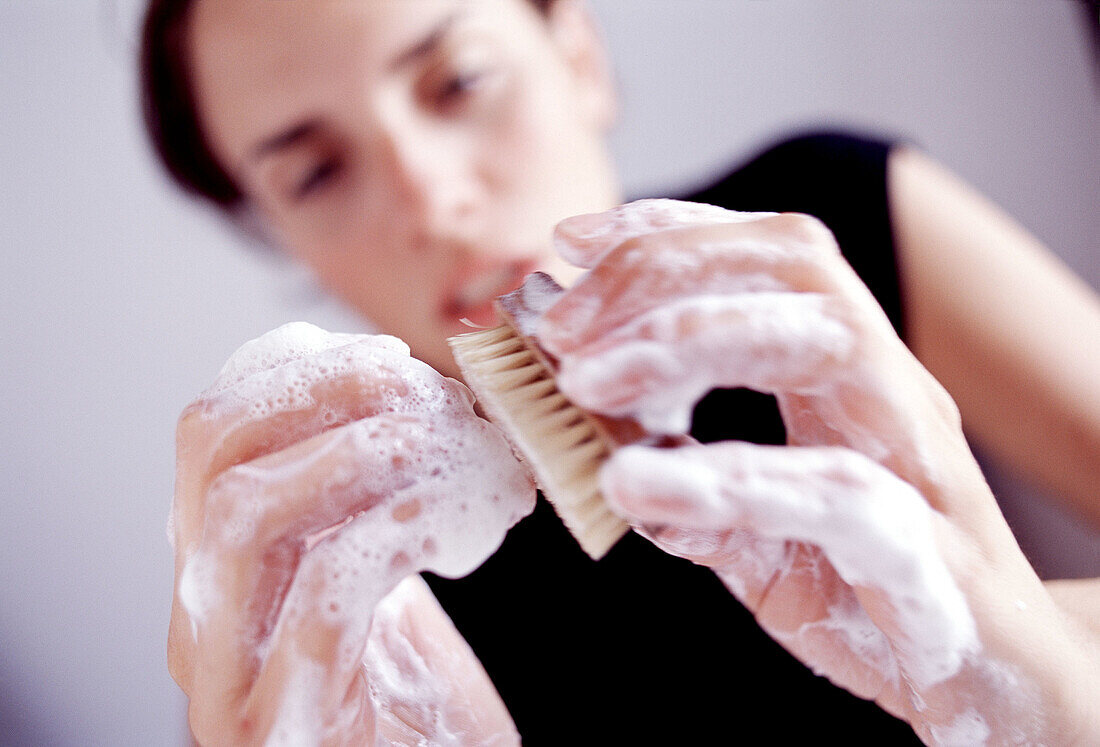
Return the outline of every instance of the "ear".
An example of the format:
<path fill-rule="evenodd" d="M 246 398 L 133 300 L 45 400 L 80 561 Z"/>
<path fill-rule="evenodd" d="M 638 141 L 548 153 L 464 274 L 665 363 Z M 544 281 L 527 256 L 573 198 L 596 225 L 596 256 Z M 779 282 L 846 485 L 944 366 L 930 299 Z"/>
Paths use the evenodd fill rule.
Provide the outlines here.
<path fill-rule="evenodd" d="M 574 79 L 583 113 L 601 131 L 606 132 L 614 125 L 617 115 L 618 101 L 606 47 L 594 17 L 583 0 L 555 0 L 548 5 L 547 22 L 552 42 L 562 56 Z"/>

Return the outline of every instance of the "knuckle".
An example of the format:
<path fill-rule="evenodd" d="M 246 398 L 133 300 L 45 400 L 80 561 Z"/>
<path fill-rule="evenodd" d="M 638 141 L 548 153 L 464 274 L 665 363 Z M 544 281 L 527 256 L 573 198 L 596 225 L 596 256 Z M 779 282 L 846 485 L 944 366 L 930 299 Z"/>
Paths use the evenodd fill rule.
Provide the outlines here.
<path fill-rule="evenodd" d="M 826 469 L 826 476 L 835 484 L 844 487 L 847 492 L 870 493 L 876 484 L 881 481 L 883 468 L 864 454 L 846 447 L 836 447 L 831 450 L 831 463 Z"/>
<path fill-rule="evenodd" d="M 786 247 L 788 253 L 800 259 L 809 266 L 817 268 L 822 272 L 828 272 L 841 254 L 839 246 L 830 228 L 816 216 L 802 213 L 781 213 L 761 221 L 772 232 L 775 239 Z"/>
<path fill-rule="evenodd" d="M 636 265 L 644 261 L 666 245 L 664 238 L 660 233 L 646 233 L 629 237 L 621 242 L 600 264 L 600 268 L 616 268 L 621 267 L 628 268 Z"/>
<path fill-rule="evenodd" d="M 219 713 L 213 713 L 202 693 L 193 693 L 190 699 L 188 711 L 188 721 L 192 735 L 200 745 L 210 745 L 217 744 L 219 738 L 224 739 L 229 725 L 228 720 Z"/>
<path fill-rule="evenodd" d="M 627 238 L 605 257 L 596 270 L 606 278 L 613 276 L 617 282 L 633 282 L 639 278 L 639 270 L 679 272 L 684 266 L 684 261 L 705 254 L 704 247 L 717 244 L 728 247 L 731 228 L 734 224 L 721 224 L 712 223 L 665 227 Z"/>
<path fill-rule="evenodd" d="M 189 692 L 191 688 L 191 670 L 189 664 L 189 658 L 174 645 L 170 643 L 167 658 L 168 669 L 169 673 L 172 678 L 185 694 Z"/>
<path fill-rule="evenodd" d="M 239 545 L 244 538 L 257 536 L 270 522 L 271 508 L 270 501 L 264 498 L 268 490 L 266 483 L 260 480 L 246 467 L 239 465 L 225 470 L 213 480 L 207 490 L 206 503 L 206 524 L 208 531 L 214 529 L 216 537 L 232 545 Z"/>
<path fill-rule="evenodd" d="M 861 308 L 849 297 L 839 294 L 828 294 L 823 297 L 823 312 L 826 318 L 858 338 L 863 338 L 866 334 L 865 316 Z"/>
<path fill-rule="evenodd" d="M 188 404 L 181 412 L 176 424 L 176 441 L 178 453 L 183 454 L 209 438 L 209 422 L 203 415 L 206 408 L 206 399 L 200 398 Z"/>
<path fill-rule="evenodd" d="M 200 745 L 241 745 L 266 743 L 272 720 L 271 705 L 263 701 L 252 698 L 247 691 L 231 692 L 222 691 L 222 683 L 211 682 L 206 686 L 198 689 L 190 695 L 188 707 L 188 721 L 191 733 Z"/>
<path fill-rule="evenodd" d="M 825 223 L 817 217 L 809 214 L 801 213 L 785 213 L 776 217 L 782 219 L 793 237 L 806 244 L 822 249 L 837 250 L 837 243 L 834 235 Z"/>
<path fill-rule="evenodd" d="M 259 743 L 261 736 L 255 726 L 255 722 L 246 717 L 226 712 L 224 708 L 205 705 L 208 699 L 193 697 L 189 709 L 189 725 L 193 736 L 198 743 L 205 746 L 224 745 L 242 745 Z"/>
<path fill-rule="evenodd" d="M 927 369 L 922 369 L 929 388 L 932 405 L 943 420 L 956 430 L 962 431 L 962 416 L 958 404 L 950 394 L 939 381 L 935 379 Z"/>

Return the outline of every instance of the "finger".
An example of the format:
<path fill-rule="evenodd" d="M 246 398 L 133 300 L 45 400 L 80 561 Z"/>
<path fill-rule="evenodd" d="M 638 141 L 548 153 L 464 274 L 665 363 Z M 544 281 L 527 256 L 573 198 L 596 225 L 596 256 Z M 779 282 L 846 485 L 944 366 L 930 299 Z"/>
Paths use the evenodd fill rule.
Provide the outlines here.
<path fill-rule="evenodd" d="M 977 649 L 976 626 L 961 592 L 948 571 L 936 542 L 937 518 L 916 490 L 864 455 L 842 448 L 765 447 L 732 442 L 720 444 L 661 449 L 631 446 L 618 450 L 601 472 L 601 485 L 607 500 L 632 522 L 709 530 L 744 528 L 765 539 L 802 542 L 819 549 L 842 582 L 851 586 L 879 629 L 886 633 L 907 677 L 922 690 L 956 673 L 965 655 Z"/>
<path fill-rule="evenodd" d="M 738 225 L 714 224 L 667 229 L 633 238 L 617 246 L 615 250 L 548 309 L 538 331 L 540 344 L 557 357 L 586 345 L 620 325 L 654 307 L 685 295 L 718 295 L 785 290 L 833 293 L 838 285 L 833 276 L 843 272 L 843 264 L 830 233 L 816 221 L 803 215 L 788 214 L 771 216 Z"/>
<path fill-rule="evenodd" d="M 212 486 L 201 545 L 186 562 L 178 580 L 178 597 L 192 627 L 195 678 L 191 689 L 193 719 L 199 722 L 216 721 L 223 714 L 234 715 L 247 695 L 260 665 L 259 649 L 271 633 L 305 547 L 306 540 L 347 517 L 365 513 L 410 479 L 403 469 L 395 469 L 392 460 L 406 458 L 422 434 L 422 425 L 396 416 L 381 416 L 319 435 L 223 473 Z"/>
<path fill-rule="evenodd" d="M 851 587 L 842 581 L 818 548 L 803 542 L 761 537 L 745 527 L 722 531 L 686 529 L 667 525 L 654 532 L 640 531 L 667 552 L 712 568 L 725 585 L 755 616 L 761 627 L 804 663 L 860 697 L 874 700 L 899 718 L 906 702 L 895 658 L 885 635 L 870 619 Z"/>
<path fill-rule="evenodd" d="M 742 527 L 722 530 L 689 529 L 672 525 L 654 526 L 635 529 L 667 552 L 715 570 L 732 594 L 750 610 L 755 611 L 776 578 L 790 565 L 794 546 L 785 540 L 775 540 L 760 537 L 750 530 Z"/>
<path fill-rule="evenodd" d="M 295 622 L 286 633 L 296 652 L 303 647 L 319 656 L 333 653 L 331 609 L 317 606 L 320 598 L 351 610 L 349 621 L 375 600 L 374 592 L 324 575 L 357 561 L 357 570 L 345 574 L 385 580 L 387 573 L 409 574 L 423 565 L 454 576 L 469 572 L 500 544 L 508 527 L 532 509 L 535 489 L 498 429 L 471 414 L 449 420 L 438 411 L 431 421 L 391 413 L 360 421 L 227 471 L 212 484 L 206 528 L 199 551 L 188 560 L 179 582 L 179 595 L 197 635 L 193 707 L 204 720 L 242 701 L 259 667 L 256 651 L 271 634 L 292 578 L 298 601 L 289 605 Z M 262 693 L 281 691 L 301 669 L 284 657 L 271 669 Z M 346 689 L 348 672 L 333 661 L 332 677 Z M 350 524 L 318 541 L 316 536 L 351 518 Z M 347 640 L 357 641 L 357 622 L 351 621 Z M 349 548 L 353 546 L 369 554 L 357 558 Z M 322 657 L 315 666 L 330 667 Z M 272 704 L 262 696 L 253 703 Z"/>
<path fill-rule="evenodd" d="M 769 214 L 736 212 L 712 205 L 665 199 L 644 199 L 616 207 L 601 213 L 587 214 L 568 218 L 557 225 L 554 236 L 556 249 L 563 258 L 575 265 L 587 268 L 594 267 L 608 252 L 627 239 L 664 229 L 694 225 L 750 221 Z"/>
<path fill-rule="evenodd" d="M 409 356 L 407 346 L 393 337 L 331 334 L 305 323 L 283 326 L 241 347 L 228 362 L 212 387 L 184 411 L 179 424 L 176 492 L 170 516 L 169 534 L 175 550 L 175 575 L 179 580 L 185 562 L 194 554 L 206 523 L 206 503 L 212 481 L 230 469 L 354 421 L 385 412 L 463 411 L 473 418 L 472 397 L 463 386 Z M 169 667 L 181 686 L 188 691 L 193 667 L 191 623 L 188 615 L 175 599 L 169 635 Z M 233 479 L 249 482 L 242 473 Z"/>
<path fill-rule="evenodd" d="M 519 738 L 504 705 L 470 646 L 461 636 L 421 578 L 415 576 L 405 579 L 376 609 L 363 662 L 377 709 L 380 742 L 400 744 L 437 743 L 450 741 L 463 744 L 519 744 Z"/>
<path fill-rule="evenodd" d="M 347 691 L 360 675 L 375 608 L 410 569 L 395 565 L 393 547 L 378 548 L 374 541 L 380 533 L 403 545 L 415 538 L 397 536 L 382 512 L 367 512 L 323 540 L 303 558 L 285 602 L 266 657 L 242 710 L 248 720 L 259 723 L 261 731 L 289 744 L 318 743 L 333 720 L 345 720 L 342 713 L 347 704 Z"/>
<path fill-rule="evenodd" d="M 515 485 L 496 485 L 480 464 L 480 458 L 457 467 L 462 473 L 429 478 L 401 489 L 378 510 L 365 512 L 322 541 L 304 557 L 270 643 L 272 652 L 261 671 L 250 700 L 256 704 L 297 701 L 296 710 L 336 713 L 347 689 L 357 675 L 365 649 L 374 607 L 401 578 L 427 569 L 446 576 L 464 576 L 487 558 L 500 544 L 508 528 L 531 508 L 531 500 L 518 499 L 521 504 L 512 514 L 500 512 L 495 499 L 503 489 L 516 489 Z M 288 688 L 288 675 L 297 668 L 324 674 L 313 687 Z M 501 454 L 481 454 L 481 458 L 499 459 Z M 440 449 L 439 459 L 445 459 L 448 449 Z"/>
<path fill-rule="evenodd" d="M 857 338 L 848 325 L 845 306 L 833 297 L 807 293 L 758 293 L 729 296 L 691 296 L 653 309 L 589 346 L 559 358 L 558 384 L 564 394 L 584 408 L 617 417 L 632 416 L 651 432 L 682 433 L 688 429 L 693 405 L 707 392 L 716 387 L 747 387 L 765 392 L 811 390 L 833 380 L 845 367 L 856 349 Z"/>
<path fill-rule="evenodd" d="M 908 701 L 897 658 L 890 640 L 868 613 L 857 590 L 842 579 L 821 549 L 806 542 L 792 543 L 788 562 L 775 576 L 755 610 L 756 618 L 761 627 L 793 654 L 817 672 L 828 676 L 831 681 L 860 697 L 873 700 L 896 716 L 902 716 Z"/>
<path fill-rule="evenodd" d="M 383 336 L 332 335 L 309 325 L 301 325 L 316 331 L 289 334 L 284 327 L 243 346 L 229 361 L 213 387 L 183 412 L 178 431 L 177 501 L 173 513 L 177 547 L 184 549 L 197 540 L 203 521 L 203 498 L 210 483 L 227 469 L 341 425 L 384 412 L 420 412 L 469 404 L 473 400 L 466 389 L 408 355 L 408 348 L 394 338 Z"/>
<path fill-rule="evenodd" d="M 373 345 L 408 355 L 409 347 L 397 338 L 386 335 L 371 335 L 336 333 L 329 332 L 307 322 L 292 322 L 281 326 L 241 345 L 229 358 L 205 394 L 212 395 L 230 388 L 252 376 L 325 351 L 351 344 L 366 341 Z"/>
<path fill-rule="evenodd" d="M 851 587 L 842 581 L 818 547 L 799 541 L 761 537 L 745 526 L 726 530 L 698 530 L 666 525 L 655 531 L 639 530 L 667 552 L 712 568 L 730 591 L 751 611 L 762 628 L 796 657 L 837 684 L 862 698 L 873 699 L 896 716 L 901 716 L 906 703 L 895 657 L 886 637 L 870 619 Z"/>
<path fill-rule="evenodd" d="M 426 365 L 409 356 L 407 347 L 386 336 L 327 335 L 327 347 L 309 355 L 282 360 L 287 351 L 275 348 L 262 359 L 282 361 L 276 366 L 255 369 L 251 364 L 259 352 L 248 354 L 243 362 L 230 359 L 217 383 L 184 411 L 179 431 L 188 458 L 198 445 L 208 458 L 202 478 L 207 482 L 228 467 L 284 447 L 306 436 L 380 412 L 397 412 L 430 409 L 441 396 L 454 395 L 458 390 Z M 225 370 L 248 375 L 227 376 Z M 249 345 L 265 341 L 267 335 Z M 277 335 L 272 346 L 282 341 Z M 248 344 L 240 349 L 248 353 Z"/>

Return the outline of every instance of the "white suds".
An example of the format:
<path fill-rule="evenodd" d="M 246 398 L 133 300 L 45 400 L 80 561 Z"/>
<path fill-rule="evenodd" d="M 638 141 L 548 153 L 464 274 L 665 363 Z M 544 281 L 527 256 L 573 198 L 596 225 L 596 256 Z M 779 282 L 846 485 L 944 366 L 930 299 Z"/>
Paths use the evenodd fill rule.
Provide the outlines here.
<path fill-rule="evenodd" d="M 944 747 L 972 747 L 986 744 L 991 732 L 988 723 L 975 708 L 972 707 L 955 716 L 954 720 L 950 725 L 941 727 L 930 727 L 930 732 L 936 745 Z"/>
<path fill-rule="evenodd" d="M 320 689 L 316 667 L 338 665 L 353 672 L 364 650 L 363 625 L 371 620 L 376 604 L 403 579 L 427 569 L 452 578 L 470 573 L 496 550 L 510 527 L 534 508 L 535 486 L 499 429 L 475 414 L 470 391 L 410 356 L 404 343 L 387 336 L 333 335 L 308 324 L 287 325 L 240 348 L 201 401 L 202 416 L 221 420 L 224 441 L 252 424 L 295 411 L 294 422 L 279 420 L 278 436 L 290 446 L 323 432 L 316 448 L 279 451 L 277 459 L 239 465 L 222 473 L 209 487 L 207 522 L 202 541 L 184 565 L 177 592 L 197 636 L 221 602 L 221 573 L 233 579 L 232 564 L 252 542 L 301 542 L 306 549 L 282 608 L 277 631 L 320 622 L 344 631 L 337 662 L 312 662 L 304 652 L 285 652 L 296 663 L 272 739 L 275 744 L 313 743 L 320 735 L 315 693 Z M 288 486 L 300 485 L 329 526 L 302 526 L 307 535 L 280 539 L 278 524 L 289 520 L 279 513 Z"/>
<path fill-rule="evenodd" d="M 826 298 L 806 293 L 793 298 L 785 294 L 761 293 L 731 296 L 705 295 L 678 300 L 644 314 L 599 341 L 603 352 L 578 351 L 561 357 L 560 386 L 580 404 L 609 415 L 634 417 L 653 433 L 687 433 L 694 404 L 708 391 L 717 386 L 743 386 L 768 390 L 783 382 L 796 387 L 805 384 L 806 372 L 836 365 L 850 355 L 854 344 L 850 330 L 832 318 Z M 624 390 L 623 382 L 637 382 L 638 389 L 628 389 L 620 405 L 614 398 Z"/>
<path fill-rule="evenodd" d="M 713 388 L 744 387 L 775 395 L 788 433 L 787 447 L 762 447 L 733 442 L 665 449 L 630 446 L 618 450 L 601 471 L 601 487 L 610 505 L 669 551 L 711 566 L 735 594 L 749 601 L 762 625 L 814 670 L 910 719 L 924 738 L 939 744 L 1033 744 L 1042 732 L 1037 688 L 982 652 L 977 622 L 941 551 L 948 519 L 934 509 L 914 484 L 951 490 L 953 477 L 945 451 L 965 447 L 958 408 L 939 384 L 911 356 L 819 222 L 794 218 L 770 223 L 776 229 L 682 232 L 665 230 L 765 219 L 692 203 L 640 201 L 604 213 L 564 221 L 556 236 L 562 256 L 592 270 L 541 320 L 539 341 L 559 363 L 557 382 L 564 395 L 590 411 L 638 420 L 650 432 L 687 433 L 694 405 Z"/>
<path fill-rule="evenodd" d="M 640 514 L 643 521 L 676 521 L 682 527 L 709 530 L 747 526 L 764 539 L 805 541 L 821 549 L 844 582 L 887 592 L 896 611 L 894 649 L 908 678 L 922 690 L 957 674 L 966 655 L 979 650 L 975 623 L 964 598 L 935 548 L 928 506 L 913 488 L 880 466 L 854 452 L 837 448 L 768 449 L 744 444 L 728 443 L 666 450 L 630 446 L 619 450 L 604 469 L 602 486 L 610 501 L 625 495 L 640 503 L 619 505 L 625 515 Z M 845 613 L 829 623 L 839 629 L 847 628 L 853 641 L 871 643 L 846 609 L 836 611 Z M 878 653 L 868 657 L 868 665 L 883 657 Z M 668 496 L 680 496 L 679 503 L 668 504 Z M 660 504 L 645 496 L 659 496 Z"/>
<path fill-rule="evenodd" d="M 324 732 L 323 711 L 316 702 L 316 693 L 323 691 L 326 672 L 322 665 L 305 657 L 295 657 L 294 666 L 290 668 L 282 702 L 278 710 L 274 724 L 264 743 L 266 747 L 292 747 L 313 742 L 309 739 L 302 741 L 306 735 L 320 735 Z"/>
<path fill-rule="evenodd" d="M 198 629 L 205 623 L 211 610 L 215 609 L 221 602 L 221 598 L 213 564 L 208 552 L 200 550 L 187 560 L 181 572 L 177 588 L 177 594 L 181 603 L 188 615 L 193 639 L 198 640 Z"/>
<path fill-rule="evenodd" d="M 209 397 L 243 381 L 250 376 L 323 351 L 361 340 L 368 336 L 342 333 L 331 333 L 307 322 L 290 322 L 243 344 L 229 358 L 204 396 Z M 408 354 L 408 347 L 397 338 L 375 334 L 372 338 L 375 344 L 383 345 L 395 351 Z"/>
<path fill-rule="evenodd" d="M 573 264 L 589 266 L 600 259 L 599 255 L 591 256 L 577 250 L 577 243 L 584 244 L 602 242 L 606 251 L 627 239 L 659 230 L 708 223 L 737 223 L 746 222 L 774 215 L 767 212 L 738 212 L 703 203 L 686 202 L 668 199 L 642 199 L 612 209 L 602 214 L 603 220 L 595 227 L 580 233 L 569 229 L 566 221 L 569 239 L 565 240 L 561 235 L 555 235 L 555 248 L 560 255 Z"/>

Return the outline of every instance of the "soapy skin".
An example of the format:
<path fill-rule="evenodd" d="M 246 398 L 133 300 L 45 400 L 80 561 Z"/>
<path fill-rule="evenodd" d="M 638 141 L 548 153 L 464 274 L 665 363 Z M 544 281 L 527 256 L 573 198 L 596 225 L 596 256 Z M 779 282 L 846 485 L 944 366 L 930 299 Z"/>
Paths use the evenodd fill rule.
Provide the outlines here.
<path fill-rule="evenodd" d="M 178 429 L 178 477 L 170 529 L 176 553 L 176 584 L 169 645 L 170 672 L 190 698 L 190 724 L 202 744 L 398 743 L 403 744 L 514 744 L 519 741 L 509 716 L 481 666 L 416 574 L 425 569 L 453 578 L 469 573 L 497 549 L 508 528 L 534 508 L 534 485 L 497 428 L 474 414 L 470 392 L 411 357 L 404 343 L 387 336 L 331 335 L 308 324 L 285 326 L 240 348 L 215 383 L 183 412 Z"/>
<path fill-rule="evenodd" d="M 655 432 L 685 434 L 693 405 L 712 387 L 747 387 L 776 395 L 788 433 L 788 447 L 768 447 L 736 442 L 658 449 L 637 445 L 618 450 L 600 477 L 609 503 L 662 549 L 711 567 L 773 637 L 816 672 L 903 719 L 929 744 L 1087 744 L 1100 728 L 1090 693 L 1097 693 L 1098 660 L 1085 632 L 1057 608 L 1021 554 L 964 440 L 957 407 L 905 347 L 870 294 L 841 256 L 830 232 L 811 216 L 736 213 L 667 200 L 644 200 L 609 211 L 565 220 L 555 237 L 560 253 L 590 271 L 545 313 L 539 328 L 540 343 L 560 361 L 559 388 L 576 403 L 607 415 L 635 417 Z"/>
<path fill-rule="evenodd" d="M 561 360 L 560 388 L 589 409 L 639 418 L 655 431 L 683 432 L 693 402 L 711 386 L 749 386 L 776 394 L 791 440 L 786 448 L 733 443 L 656 450 L 637 446 L 618 451 L 601 475 L 608 500 L 661 548 L 711 567 L 775 638 L 815 671 L 907 720 L 925 741 L 936 744 L 1097 744 L 1100 739 L 1095 703 L 1100 657 L 1086 634 L 1056 606 L 1018 549 L 967 449 L 953 402 L 909 353 L 820 224 L 806 216 L 745 214 L 669 201 L 647 201 L 562 223 L 556 237 L 563 254 L 592 270 L 535 322 L 542 343 Z M 179 423 L 177 486 L 170 527 L 176 554 L 176 582 L 169 646 L 170 671 L 190 699 L 190 725 L 203 744 L 516 744 L 515 727 L 479 663 L 415 573 L 426 568 L 449 575 L 466 574 L 496 549 L 508 527 L 533 507 L 534 487 L 497 430 L 474 414 L 468 390 L 409 357 L 406 345 L 392 337 L 331 335 L 308 325 L 287 325 L 240 349 L 211 388 L 186 409 Z"/>

